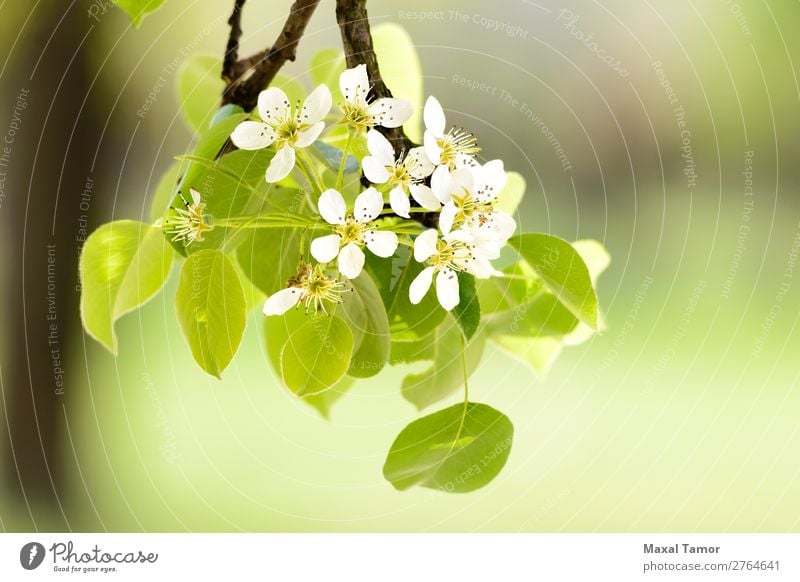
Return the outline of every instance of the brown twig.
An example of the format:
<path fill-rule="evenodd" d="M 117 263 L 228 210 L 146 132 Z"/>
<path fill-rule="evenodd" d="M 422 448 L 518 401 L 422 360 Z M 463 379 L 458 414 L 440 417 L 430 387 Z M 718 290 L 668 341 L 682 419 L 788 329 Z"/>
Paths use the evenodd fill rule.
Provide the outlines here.
<path fill-rule="evenodd" d="M 257 103 L 258 95 L 269 84 L 286 61 L 295 61 L 297 46 L 314 11 L 320 0 L 295 0 L 282 30 L 272 47 L 246 58 L 234 62 L 228 71 L 230 79 L 222 97 L 223 104 L 233 103 L 248 111 L 252 110 Z M 241 10 L 244 0 L 237 0 L 231 18 L 231 33 L 228 44 L 228 51 L 234 45 L 238 48 L 238 37 L 241 33 L 239 23 Z"/>
<path fill-rule="evenodd" d="M 246 0 L 235 0 L 234 9 L 228 21 L 230 28 L 230 33 L 225 53 L 221 75 L 223 80 L 229 85 L 232 81 L 238 77 L 237 72 L 237 66 L 239 46 L 239 41 L 242 34 L 241 21 L 242 11 Z"/>
<path fill-rule="evenodd" d="M 347 66 L 354 67 L 360 64 L 365 64 L 371 84 L 371 92 L 374 98 L 392 97 L 392 93 L 386 85 L 381 76 L 373 43 L 366 6 L 366 0 L 336 0 L 336 15 L 341 35 Z M 393 145 L 396 152 L 407 151 L 415 145 L 405 134 L 402 128 L 395 128 L 391 129 L 379 127 L 379 129 Z"/>

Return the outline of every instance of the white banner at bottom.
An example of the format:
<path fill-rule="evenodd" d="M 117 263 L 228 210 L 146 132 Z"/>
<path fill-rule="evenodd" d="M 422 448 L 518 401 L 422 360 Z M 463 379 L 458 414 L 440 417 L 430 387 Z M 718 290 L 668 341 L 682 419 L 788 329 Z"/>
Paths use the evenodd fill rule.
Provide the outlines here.
<path fill-rule="evenodd" d="M 106 580 L 110 581 L 183 580 L 195 575 L 201 580 L 220 578 L 231 580 L 345 580 L 349 582 L 455 580 L 461 582 L 563 580 L 663 581 L 800 580 L 800 534 L 102 534 L 34 533 L 0 535 L 0 580 Z"/>

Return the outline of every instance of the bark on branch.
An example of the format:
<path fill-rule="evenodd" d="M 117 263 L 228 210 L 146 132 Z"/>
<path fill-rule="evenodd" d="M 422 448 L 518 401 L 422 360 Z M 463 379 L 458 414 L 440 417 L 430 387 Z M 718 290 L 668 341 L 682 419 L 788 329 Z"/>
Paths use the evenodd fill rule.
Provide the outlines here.
<path fill-rule="evenodd" d="M 373 43 L 366 6 L 366 0 L 336 0 L 336 15 L 341 35 L 347 66 L 351 68 L 363 63 L 366 66 L 371 84 L 371 91 L 374 98 L 392 97 L 392 93 L 386 85 L 381 76 Z M 407 151 L 415 145 L 405 134 L 402 128 L 395 128 L 391 129 L 379 127 L 379 129 L 393 145 L 396 152 Z"/>
<path fill-rule="evenodd" d="M 271 47 L 244 59 L 234 61 L 227 70 L 223 67 L 223 77 L 228 83 L 222 98 L 223 104 L 232 103 L 240 106 L 248 112 L 256 106 L 259 93 L 269 84 L 286 61 L 295 61 L 297 46 L 320 0 L 296 0 L 291 7 L 289 15 L 279 36 Z M 233 48 L 238 54 L 238 40 L 241 33 L 240 23 L 241 9 L 245 0 L 236 0 L 233 13 L 229 21 L 231 25 L 231 33 L 228 44 L 228 52 Z"/>

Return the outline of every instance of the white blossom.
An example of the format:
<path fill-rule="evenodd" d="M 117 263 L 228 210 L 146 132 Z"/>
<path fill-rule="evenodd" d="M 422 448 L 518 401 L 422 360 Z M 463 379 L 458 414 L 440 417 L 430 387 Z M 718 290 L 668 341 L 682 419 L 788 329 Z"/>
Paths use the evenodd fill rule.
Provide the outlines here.
<path fill-rule="evenodd" d="M 266 180 L 271 183 L 279 181 L 287 176 L 295 165 L 295 149 L 308 147 L 317 139 L 325 127 L 324 118 L 330 110 L 332 103 L 331 93 L 326 85 L 321 84 L 311 92 L 301 108 L 293 108 L 284 92 L 280 88 L 271 87 L 259 93 L 257 110 L 262 121 L 244 121 L 237 126 L 231 136 L 231 140 L 239 149 L 254 150 L 265 148 L 275 144 L 276 152 L 266 172 Z"/>
<path fill-rule="evenodd" d="M 190 187 L 191 202 L 183 198 L 184 208 L 172 208 L 164 224 L 164 228 L 167 233 L 173 235 L 171 241 L 184 241 L 187 246 L 196 241 L 202 241 L 204 233 L 214 228 L 211 217 L 204 214 L 205 204 L 201 200 L 201 194 L 196 190 Z"/>
<path fill-rule="evenodd" d="M 341 293 L 345 290 L 345 284 L 326 275 L 321 265 L 314 267 L 307 263 L 301 263 L 298 270 L 298 274 L 289 280 L 286 288 L 271 295 L 265 302 L 263 312 L 265 316 L 281 315 L 292 307 L 301 303 L 305 304 L 307 313 L 313 306 L 316 311 L 327 313 L 325 302 L 336 304 L 342 303 Z"/>
<path fill-rule="evenodd" d="M 440 237 L 436 229 L 429 229 L 417 236 L 414 242 L 414 257 L 417 262 L 425 263 L 426 267 L 415 277 L 409 288 L 409 299 L 412 304 L 419 304 L 435 282 L 437 299 L 444 309 L 450 311 L 460 303 L 458 272 L 466 272 L 478 278 L 488 278 L 497 273 L 485 253 L 486 249 L 472 234 L 465 230 L 454 230 Z"/>
<path fill-rule="evenodd" d="M 365 63 L 346 70 L 340 75 L 339 81 L 341 93 L 344 98 L 342 109 L 346 121 L 360 131 L 378 126 L 389 128 L 401 127 L 411 116 L 412 112 L 411 104 L 404 99 L 390 98 L 380 98 L 370 103 L 367 99 L 370 89 L 370 85 Z"/>
<path fill-rule="evenodd" d="M 451 173 L 443 165 L 436 169 L 431 180 L 432 191 L 443 204 L 439 219 L 439 226 L 443 233 L 447 233 L 454 229 L 462 229 L 472 233 L 473 237 L 482 244 L 494 247 L 490 255 L 499 255 L 500 249 L 516 229 L 516 223 L 510 215 L 494 208 L 495 201 L 507 182 L 507 177 L 501 160 L 494 160 L 483 165 L 457 169 Z"/>
<path fill-rule="evenodd" d="M 480 151 L 476 139 L 472 133 L 467 132 L 461 128 L 452 128 L 446 131 L 446 120 L 444 112 L 438 100 L 434 96 L 429 96 L 424 106 L 423 117 L 425 128 L 423 140 L 425 151 L 429 159 L 437 166 L 444 166 L 451 170 L 476 165 L 474 155 Z"/>
<path fill-rule="evenodd" d="M 349 214 L 342 195 L 334 189 L 328 189 L 319 197 L 318 210 L 323 219 L 333 227 L 333 234 L 316 238 L 312 241 L 310 249 L 312 256 L 321 263 L 327 263 L 338 257 L 338 271 L 351 280 L 359 276 L 365 262 L 365 255 L 361 247 L 365 246 L 378 257 L 389 257 L 393 255 L 398 245 L 398 238 L 394 232 L 378 230 L 373 222 L 380 214 L 383 207 L 383 200 L 379 192 L 374 188 L 370 187 L 356 197 L 354 211 Z"/>
<path fill-rule="evenodd" d="M 414 147 L 404 155 L 397 157 L 390 142 L 377 130 L 372 129 L 367 132 L 367 145 L 370 155 L 365 157 L 362 162 L 363 173 L 368 180 L 375 184 L 387 184 L 389 188 L 389 199 L 392 210 L 399 216 L 409 218 L 410 203 L 408 194 L 421 206 L 429 210 L 439 210 L 441 205 L 429 187 L 422 182 L 433 172 L 434 167 L 425 154 L 423 147 Z"/>

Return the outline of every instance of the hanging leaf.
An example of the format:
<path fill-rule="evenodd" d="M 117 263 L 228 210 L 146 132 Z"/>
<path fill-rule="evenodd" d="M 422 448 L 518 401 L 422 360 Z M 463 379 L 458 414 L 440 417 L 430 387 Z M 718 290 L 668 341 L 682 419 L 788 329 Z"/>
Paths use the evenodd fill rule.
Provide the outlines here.
<path fill-rule="evenodd" d="M 597 299 L 587 267 L 579 253 L 568 242 L 550 235 L 534 233 L 513 236 L 508 242 L 531 267 L 547 289 L 552 293 L 581 320 L 596 330 L 598 321 L 598 306 Z"/>
<path fill-rule="evenodd" d="M 465 493 L 481 488 L 493 480 L 504 466 L 511 449 L 513 437 L 513 425 L 506 416 L 488 405 L 470 402 L 457 404 L 414 421 L 404 428 L 393 442 L 383 469 L 384 477 L 398 490 L 406 490 L 414 485 L 449 492 Z"/>
<path fill-rule="evenodd" d="M 468 341 L 477 331 L 481 320 L 481 312 L 479 300 L 476 289 L 475 277 L 469 274 L 460 271 L 458 274 L 460 300 L 452 312 L 463 333 Z"/>
<path fill-rule="evenodd" d="M 181 114 L 192 130 L 201 131 L 208 126 L 220 104 L 220 97 L 225 85 L 220 75 L 222 60 L 216 56 L 200 55 L 193 55 L 183 62 L 177 74 L 177 90 Z"/>
<path fill-rule="evenodd" d="M 164 0 L 114 0 L 115 4 L 125 11 L 135 27 L 138 27 L 141 23 L 142 18 L 146 15 L 155 11 L 163 5 Z"/>
<path fill-rule="evenodd" d="M 373 376 L 380 372 L 388 361 L 391 347 L 391 337 L 387 315 L 379 291 L 368 272 L 362 272 L 357 278 L 349 281 L 355 291 L 344 298 L 344 308 L 350 302 L 355 305 L 363 317 L 361 327 L 356 326 L 354 317 L 348 318 L 354 335 L 358 333 L 360 337 L 352 357 L 348 371 L 348 375 L 359 378 L 365 378 Z"/>
<path fill-rule="evenodd" d="M 219 378 L 232 359 L 240 344 L 246 323 L 246 302 L 238 274 L 225 255 L 216 250 L 202 250 L 188 257 L 183 267 L 176 296 L 177 314 L 185 337 L 195 359 L 204 371 Z"/>
<path fill-rule="evenodd" d="M 156 294 L 165 284 L 171 269 L 174 253 L 159 229 L 136 221 L 123 220 L 104 224 L 88 237 L 81 254 L 79 268 L 81 284 L 81 318 L 86 331 L 115 355 L 117 354 L 117 341 L 113 323 L 124 314 L 141 306 Z"/>
<path fill-rule="evenodd" d="M 353 350 L 353 335 L 346 323 L 339 317 L 320 314 L 312 316 L 290 335 L 282 351 L 281 358 L 281 369 L 283 380 L 287 387 L 298 396 L 304 396 L 321 392 L 334 386 L 347 372 Z"/>

